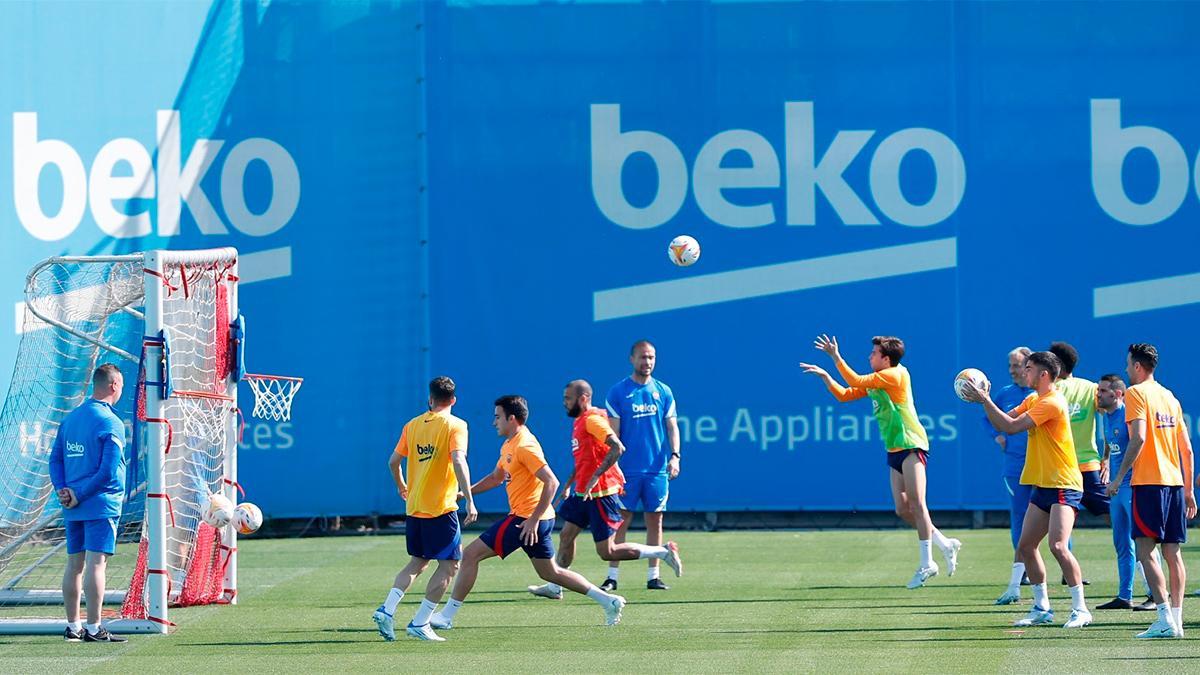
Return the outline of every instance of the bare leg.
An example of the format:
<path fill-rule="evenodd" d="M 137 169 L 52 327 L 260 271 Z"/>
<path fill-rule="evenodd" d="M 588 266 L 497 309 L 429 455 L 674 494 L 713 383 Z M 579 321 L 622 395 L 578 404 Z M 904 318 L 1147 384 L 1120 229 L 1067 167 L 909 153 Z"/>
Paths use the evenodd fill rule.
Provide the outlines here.
<path fill-rule="evenodd" d="M 559 538 L 559 548 L 556 557 L 558 565 L 563 568 L 569 568 L 573 562 L 575 555 L 575 541 L 581 530 L 579 526 L 569 522 L 565 522 L 561 530 Z"/>
<path fill-rule="evenodd" d="M 661 546 L 663 541 L 663 512 L 645 512 L 644 517 L 646 528 L 646 542 L 648 546 Z M 655 558 L 651 558 L 648 562 L 650 568 L 657 568 L 659 565 L 659 560 Z"/>
<path fill-rule="evenodd" d="M 926 477 L 925 466 L 920 460 L 916 452 L 910 452 L 903 462 L 903 475 L 904 491 L 912 518 L 912 523 L 917 530 L 919 540 L 929 540 L 932 536 L 933 527 L 926 503 Z"/>
<path fill-rule="evenodd" d="M 415 580 L 427 567 L 429 560 L 413 556 L 408 563 L 396 576 L 394 582 L 393 587 L 407 593 L 410 587 Z"/>
<path fill-rule="evenodd" d="M 1165 543 L 1161 545 L 1162 555 L 1170 572 L 1170 603 L 1173 608 L 1182 607 L 1185 594 L 1186 570 L 1178 543 Z"/>
<path fill-rule="evenodd" d="M 1138 561 L 1142 563 L 1144 573 L 1155 604 L 1162 604 L 1167 602 L 1167 582 L 1159 562 L 1153 554 L 1158 543 L 1153 539 L 1145 537 L 1136 537 L 1135 542 Z"/>
<path fill-rule="evenodd" d="M 1018 552 L 1026 567 L 1026 573 L 1032 585 L 1044 584 L 1046 580 L 1046 569 L 1039 550 L 1040 543 L 1047 535 L 1050 525 L 1050 515 L 1032 504 L 1026 510 L 1021 537 L 1018 543 Z"/>
<path fill-rule="evenodd" d="M 87 623 L 95 625 L 100 623 L 105 590 L 105 581 L 107 554 L 89 551 L 85 553 L 84 565 L 83 588 L 86 599 L 87 613 Z"/>
<path fill-rule="evenodd" d="M 900 473 L 888 468 L 889 478 L 895 509 L 895 513 L 908 524 L 915 527 L 915 523 L 905 490 L 905 486 L 903 477 Z"/>
<path fill-rule="evenodd" d="M 548 582 L 554 583 L 566 589 L 585 595 L 595 587 L 581 575 L 568 569 L 561 568 L 551 559 L 530 559 L 540 578 Z M 457 596 L 457 583 L 456 585 L 456 600 Z"/>
<path fill-rule="evenodd" d="M 480 540 L 476 539 L 465 549 L 459 570 L 455 579 L 451 595 L 452 599 L 462 602 L 468 596 L 476 581 L 480 562 L 496 555 L 494 551 Z"/>
<path fill-rule="evenodd" d="M 634 560 L 641 558 L 641 550 L 639 546 L 635 544 L 624 543 L 618 544 L 614 542 L 614 537 L 610 537 L 609 539 L 595 543 L 597 553 L 601 559 L 608 561 Z M 656 562 L 658 559 L 650 558 Z"/>
<path fill-rule="evenodd" d="M 1052 504 L 1048 530 L 1051 551 L 1058 562 L 1068 586 L 1074 587 L 1082 584 L 1082 576 L 1080 567 L 1068 544 L 1076 517 L 1076 512 L 1070 507 L 1063 504 Z"/>
<path fill-rule="evenodd" d="M 621 508 L 620 513 L 622 517 L 622 521 L 617 530 L 614 536 L 614 543 L 621 544 L 625 542 L 628 530 L 632 520 L 633 512 Z M 619 565 L 619 561 L 610 561 L 609 568 L 617 568 Z"/>
<path fill-rule="evenodd" d="M 457 573 L 459 566 L 459 561 L 451 560 L 439 560 L 437 568 L 427 584 L 425 599 L 431 602 L 435 605 L 440 602 L 446 590 Z"/>
<path fill-rule="evenodd" d="M 67 622 L 74 623 L 80 621 L 80 604 L 82 593 L 82 588 L 85 553 L 81 552 L 68 555 L 68 560 L 64 570 L 63 583 L 63 592 L 66 616 Z"/>

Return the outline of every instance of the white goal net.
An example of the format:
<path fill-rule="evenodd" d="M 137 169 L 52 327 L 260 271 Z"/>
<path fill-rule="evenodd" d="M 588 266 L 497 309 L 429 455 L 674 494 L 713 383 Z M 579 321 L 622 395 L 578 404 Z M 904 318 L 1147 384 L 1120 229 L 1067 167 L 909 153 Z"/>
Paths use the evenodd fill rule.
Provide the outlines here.
<path fill-rule="evenodd" d="M 234 601 L 236 590 L 235 533 L 231 526 L 215 530 L 200 519 L 210 494 L 222 493 L 235 502 L 237 426 L 234 350 L 229 343 L 231 319 L 237 317 L 237 262 L 234 248 L 202 251 L 159 251 L 121 256 L 52 258 L 35 266 L 28 275 L 22 336 L 9 390 L 0 413 L 0 632 L 60 632 L 65 625 L 61 588 L 66 552 L 62 513 L 47 473 L 50 450 L 62 419 L 89 396 L 92 373 L 103 362 L 119 365 L 128 384 L 115 410 L 127 424 L 126 499 L 118 529 L 118 547 L 107 569 L 106 621 L 113 632 L 166 632 L 168 606 Z"/>

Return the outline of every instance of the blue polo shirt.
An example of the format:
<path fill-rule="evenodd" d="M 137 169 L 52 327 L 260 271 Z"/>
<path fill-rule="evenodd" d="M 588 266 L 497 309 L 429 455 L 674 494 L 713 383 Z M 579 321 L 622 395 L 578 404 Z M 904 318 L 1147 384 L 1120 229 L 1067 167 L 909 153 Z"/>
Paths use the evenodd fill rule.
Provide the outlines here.
<path fill-rule="evenodd" d="M 1114 476 L 1121 466 L 1129 440 L 1128 426 L 1125 420 L 1125 406 L 1121 402 L 1112 413 L 1106 413 L 1102 410 L 1098 410 L 1099 428 L 1102 443 L 1101 450 L 1105 447 L 1109 447 L 1109 475 Z M 1133 471 L 1129 470 L 1126 474 L 1121 484 L 1122 487 L 1130 486 Z"/>
<path fill-rule="evenodd" d="M 619 420 L 619 437 L 626 449 L 619 461 L 619 466 L 624 473 L 666 474 L 671 451 L 665 427 L 665 420 L 676 416 L 675 402 L 672 391 L 665 383 L 651 378 L 643 385 L 628 377 L 610 388 L 606 401 L 608 416 Z"/>
<path fill-rule="evenodd" d="M 1004 477 L 1019 478 L 1022 473 L 1024 467 L 1027 448 L 1027 432 L 1007 435 L 1006 445 L 1003 451 L 1004 455 Z M 1010 384 L 995 392 L 992 399 L 1002 411 L 1007 412 L 1017 407 L 1033 390 L 1027 387 Z M 992 441 L 1003 434 L 994 427 L 985 415 L 982 420 L 983 427 L 988 436 Z"/>
<path fill-rule="evenodd" d="M 49 462 L 50 477 L 55 490 L 69 486 L 74 492 L 79 504 L 71 509 L 63 509 L 64 519 L 70 521 L 116 518 L 120 516 L 125 494 L 125 427 L 110 405 L 90 398 L 69 414 L 61 424 L 52 449 Z"/>

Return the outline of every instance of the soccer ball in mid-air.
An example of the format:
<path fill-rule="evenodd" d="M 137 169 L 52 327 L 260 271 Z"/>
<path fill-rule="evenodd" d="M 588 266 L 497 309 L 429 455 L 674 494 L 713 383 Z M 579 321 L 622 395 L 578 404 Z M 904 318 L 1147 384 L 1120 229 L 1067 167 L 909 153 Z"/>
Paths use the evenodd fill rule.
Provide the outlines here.
<path fill-rule="evenodd" d="M 693 237 L 686 235 L 681 235 L 674 238 L 670 243 L 668 249 L 668 256 L 672 263 L 678 266 L 689 266 L 698 261 L 701 251 L 698 241 Z"/>
<path fill-rule="evenodd" d="M 245 503 L 238 504 L 234 512 L 233 521 L 235 529 L 241 534 L 246 535 L 252 534 L 259 529 L 263 521 L 263 516 L 261 511 L 257 506 L 252 503 L 245 502 Z"/>
<path fill-rule="evenodd" d="M 207 505 L 203 512 L 203 518 L 204 522 L 214 527 L 219 528 L 223 527 L 229 524 L 234 516 L 234 506 L 231 500 L 221 494 L 215 493 L 209 496 Z"/>
<path fill-rule="evenodd" d="M 964 397 L 963 384 L 968 381 L 972 382 L 978 389 L 986 393 L 990 390 L 990 384 L 983 372 L 974 368 L 966 368 L 957 375 L 954 381 L 954 389 L 957 396 L 964 401 L 968 400 Z"/>

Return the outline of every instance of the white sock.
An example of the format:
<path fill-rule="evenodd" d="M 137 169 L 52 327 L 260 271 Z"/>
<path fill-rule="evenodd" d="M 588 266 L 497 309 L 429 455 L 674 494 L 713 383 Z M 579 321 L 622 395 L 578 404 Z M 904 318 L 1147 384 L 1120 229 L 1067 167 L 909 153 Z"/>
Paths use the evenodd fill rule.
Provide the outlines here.
<path fill-rule="evenodd" d="M 1012 589 L 1018 589 L 1025 574 L 1025 564 L 1022 562 L 1015 562 L 1012 566 L 1012 573 L 1010 577 L 1009 588 Z"/>
<path fill-rule="evenodd" d="M 69 627 L 73 630 L 77 632 L 82 630 L 82 624 L 79 620 L 72 622 L 68 622 Z"/>
<path fill-rule="evenodd" d="M 85 626 L 88 633 L 94 635 L 98 632 L 100 625 L 99 623 L 95 624 L 87 623 Z"/>
<path fill-rule="evenodd" d="M 662 546 L 652 546 L 630 543 L 625 545 L 634 548 L 638 551 L 638 555 L 639 559 L 651 558 L 654 559 L 665 559 L 668 555 L 668 550 Z M 619 569 L 609 567 L 610 570 Z"/>
<path fill-rule="evenodd" d="M 947 550 L 950 546 L 950 540 L 942 534 L 937 528 L 933 528 L 931 534 L 932 540 L 937 545 L 940 550 Z"/>
<path fill-rule="evenodd" d="M 561 593 L 563 589 L 560 585 L 553 583 L 548 583 L 547 586 L 549 590 L 555 593 Z"/>
<path fill-rule="evenodd" d="M 1048 595 L 1047 586 L 1045 582 L 1038 584 L 1033 584 L 1032 588 L 1034 601 L 1034 606 L 1042 610 L 1050 610 L 1050 605 Z"/>
<path fill-rule="evenodd" d="M 1183 627 L 1182 614 L 1182 605 L 1177 607 L 1173 607 L 1172 610 L 1173 616 L 1177 627 L 1181 628 Z"/>
<path fill-rule="evenodd" d="M 448 620 L 452 619 L 463 604 L 463 602 L 452 598 L 446 604 L 443 608 L 440 613 L 442 617 Z"/>
<path fill-rule="evenodd" d="M 404 596 L 404 592 L 397 588 L 392 588 L 389 593 L 383 604 L 384 611 L 389 615 L 394 615 L 397 606 Z"/>
<path fill-rule="evenodd" d="M 1084 588 L 1082 584 L 1080 584 L 1069 588 L 1072 598 L 1072 610 L 1087 611 L 1084 595 Z"/>
<path fill-rule="evenodd" d="M 1165 602 L 1156 605 L 1158 616 L 1158 620 L 1167 623 L 1173 623 L 1173 615 L 1168 604 Z"/>
<path fill-rule="evenodd" d="M 657 566 L 649 566 L 647 572 L 647 581 L 655 580 L 660 578 L 660 568 Z"/>
<path fill-rule="evenodd" d="M 413 618 L 412 623 L 415 626 L 420 626 L 429 623 L 431 617 L 436 608 L 436 604 L 426 599 L 422 599 L 421 603 Z"/>
<path fill-rule="evenodd" d="M 601 590 L 597 587 L 591 586 L 585 595 L 602 606 L 606 606 L 612 602 L 613 596 Z"/>
<path fill-rule="evenodd" d="M 619 567 L 613 566 L 609 566 L 607 574 L 607 579 L 610 579 L 614 581 L 618 580 L 619 571 Z"/>
<path fill-rule="evenodd" d="M 919 540 L 920 556 L 920 567 L 927 568 L 932 566 L 932 561 L 931 544 L 930 540 Z"/>

